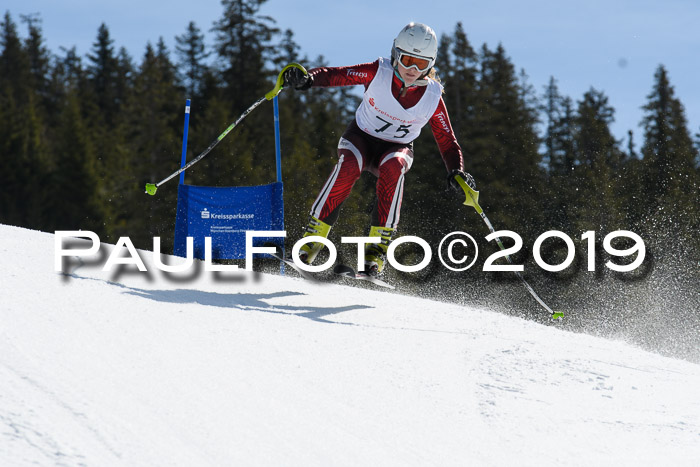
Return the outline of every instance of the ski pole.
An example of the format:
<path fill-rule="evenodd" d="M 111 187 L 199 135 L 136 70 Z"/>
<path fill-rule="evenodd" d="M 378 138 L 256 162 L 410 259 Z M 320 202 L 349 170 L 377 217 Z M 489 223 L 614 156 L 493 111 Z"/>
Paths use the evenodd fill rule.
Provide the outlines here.
<path fill-rule="evenodd" d="M 293 67 L 299 68 L 306 76 L 307 72 L 303 66 L 297 63 L 291 63 L 283 68 L 277 78 L 275 87 L 254 103 L 234 122 L 219 135 L 215 141 L 200 154 L 185 165 L 164 179 L 157 183 L 146 183 L 145 192 L 150 195 L 155 195 L 158 187 L 180 174 L 198 162 L 203 158 L 224 138 L 228 135 L 230 131 L 234 128 L 249 114 L 265 100 L 272 100 L 283 88 L 284 80 L 283 75 L 286 70 Z"/>
<path fill-rule="evenodd" d="M 479 192 L 472 189 L 459 174 L 455 178 L 458 183 L 465 192 L 466 198 L 463 204 L 474 208 L 484 221 L 491 233 L 495 235 L 495 230 L 491 223 L 483 211 L 478 202 Z M 555 320 L 563 318 L 564 312 L 554 312 L 538 295 L 525 279 L 519 271 L 513 271 L 521 281 L 528 291 L 535 299 L 550 315 L 551 319 Z M 500 237 L 496 236 L 497 243 L 500 249 L 504 251 L 505 249 Z M 512 266 L 513 262 L 507 253 L 505 257 Z"/>

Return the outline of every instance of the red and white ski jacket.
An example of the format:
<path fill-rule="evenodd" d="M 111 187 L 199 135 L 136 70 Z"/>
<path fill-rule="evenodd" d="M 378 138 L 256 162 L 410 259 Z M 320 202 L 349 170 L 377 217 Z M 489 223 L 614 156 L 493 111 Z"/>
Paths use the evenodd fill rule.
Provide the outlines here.
<path fill-rule="evenodd" d="M 314 68 L 308 71 L 313 77 L 312 87 L 333 87 L 357 85 L 363 85 L 366 90 L 377 74 L 379 67 L 379 60 L 352 66 L 336 67 L 326 67 Z M 442 158 L 448 171 L 459 169 L 463 171 L 463 155 L 452 128 L 444 101 L 441 96 L 437 107 L 429 121 L 431 128 Z M 408 109 L 416 105 L 426 91 L 427 86 L 411 86 L 402 94 L 403 82 L 394 74 L 391 89 L 394 97 L 404 109 Z"/>

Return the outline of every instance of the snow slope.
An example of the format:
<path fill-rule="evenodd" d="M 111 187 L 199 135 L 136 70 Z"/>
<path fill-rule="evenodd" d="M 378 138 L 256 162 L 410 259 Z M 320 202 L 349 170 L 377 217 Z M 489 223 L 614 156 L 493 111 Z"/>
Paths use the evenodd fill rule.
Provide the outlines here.
<path fill-rule="evenodd" d="M 72 263 L 70 276 L 54 271 L 54 235 L 0 225 L 0 452 L 1 466 L 48 465 L 132 466 L 317 465 L 700 465 L 700 365 L 664 357 L 621 343 L 572 333 L 499 314 L 349 286 L 315 285 L 289 276 L 201 273 L 179 280 L 161 273 L 116 275 L 101 271 L 101 265 Z M 140 252 L 149 266 L 151 253 Z"/>

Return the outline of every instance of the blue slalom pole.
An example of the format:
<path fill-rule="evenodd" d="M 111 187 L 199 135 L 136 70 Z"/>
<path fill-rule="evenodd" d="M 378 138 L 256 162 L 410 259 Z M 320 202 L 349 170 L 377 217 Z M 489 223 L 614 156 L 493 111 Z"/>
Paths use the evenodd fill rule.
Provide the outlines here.
<path fill-rule="evenodd" d="M 280 125 L 278 97 L 276 95 L 273 99 L 274 123 L 276 154 L 277 179 L 277 183 L 282 181 L 281 163 L 280 133 Z"/>
<path fill-rule="evenodd" d="M 181 168 L 185 166 L 186 162 L 187 143 L 188 135 L 188 131 L 190 112 L 191 99 L 186 99 L 185 115 L 184 126 L 183 140 L 182 147 L 181 164 Z M 180 185 L 184 184 L 184 179 L 185 173 L 184 171 L 180 174 L 179 183 Z"/>
<path fill-rule="evenodd" d="M 278 97 L 276 96 L 272 99 L 273 101 L 274 127 L 275 139 L 276 165 L 277 173 L 277 182 L 282 182 L 281 161 L 280 127 L 279 108 Z M 280 274 L 285 275 L 285 263 L 280 260 Z M 284 257 L 285 253 L 283 244 L 282 249 L 282 256 Z"/>

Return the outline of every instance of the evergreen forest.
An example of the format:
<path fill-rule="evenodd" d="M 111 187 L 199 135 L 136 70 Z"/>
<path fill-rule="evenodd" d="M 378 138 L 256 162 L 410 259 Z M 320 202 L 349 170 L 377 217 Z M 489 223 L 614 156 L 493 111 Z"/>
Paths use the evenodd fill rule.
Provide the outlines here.
<path fill-rule="evenodd" d="M 252 103 L 272 88 L 281 67 L 295 61 L 309 68 L 329 65 L 324 57 L 306 57 L 289 30 L 279 30 L 273 18 L 259 14 L 264 0 L 222 0 L 222 15 L 213 25 L 189 24 L 176 39 L 175 51 L 167 49 L 164 40 L 146 44 L 142 56 L 134 57 L 116 44 L 107 24 L 96 25 L 95 40 L 87 56 L 79 56 L 74 48 L 48 51 L 38 14 L 16 18 L 6 11 L 0 23 L 0 223 L 47 231 L 84 229 L 97 232 L 103 242 L 113 243 L 127 235 L 137 247 L 151 251 L 153 236 L 163 237 L 163 252 L 172 248 L 177 192 L 177 178 L 159 188 L 157 196 L 144 195 L 144 183 L 158 181 L 179 168 L 185 98 L 192 99 L 188 160 L 200 153 Z M 542 295 L 576 309 L 594 308 L 635 319 L 633 305 L 611 307 L 621 294 L 600 284 L 618 284 L 617 290 L 635 288 L 635 298 L 650 286 L 688 291 L 691 304 L 682 308 L 697 315 L 700 278 L 700 135 L 689 129 L 682 102 L 675 96 L 670 71 L 659 63 L 646 101 L 633 104 L 643 109 L 640 132 L 620 141 L 610 132 L 615 112 L 603 90 L 591 88 L 582 96 L 561 95 L 554 75 L 545 89 L 534 89 L 503 47 L 472 44 L 460 21 L 441 35 L 436 70 L 445 88 L 444 99 L 465 157 L 465 167 L 476 179 L 483 209 L 497 230 L 512 230 L 523 236 L 524 246 L 514 259 L 531 264 L 531 247 L 539 234 L 556 229 L 568 234 L 580 249 L 575 273 L 550 274 L 530 266 L 525 273 Z M 291 244 L 302 234 L 312 202 L 336 163 L 336 144 L 359 104 L 358 91 L 348 88 L 312 89 L 305 92 L 286 90 L 279 95 L 286 228 Z M 482 261 L 496 246 L 482 239 L 489 233 L 479 216 L 453 193 L 446 192 L 446 172 L 431 132 L 426 129 L 415 143 L 416 160 L 407 176 L 399 235 L 418 235 L 435 246 L 446 233 L 462 229 L 482 241 Z M 272 104 L 264 103 L 185 175 L 187 184 L 215 186 L 256 185 L 275 181 Z M 537 307 L 509 275 L 478 272 L 446 276 L 443 270 L 428 268 L 424 274 L 405 279 L 424 294 L 444 299 L 474 298 L 482 284 L 505 287 L 494 302 L 525 303 L 534 311 Z M 632 274 L 613 274 L 601 265 L 608 259 L 600 246 L 605 233 L 627 229 L 643 237 L 649 254 L 644 267 Z M 373 177 L 364 173 L 345 205 L 330 239 L 339 246 L 339 237 L 366 233 L 374 188 Z M 595 230 L 599 261 L 596 273 L 585 273 L 586 248 L 581 234 Z M 553 264 L 563 248 L 554 241 L 548 253 Z M 645 296 L 661 300 L 662 292 L 656 289 Z M 212 45 L 205 42 L 205 30 L 213 33 Z M 369 62 L 380 52 L 367 50 Z"/>

